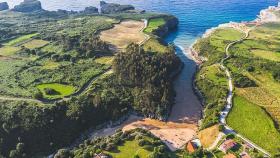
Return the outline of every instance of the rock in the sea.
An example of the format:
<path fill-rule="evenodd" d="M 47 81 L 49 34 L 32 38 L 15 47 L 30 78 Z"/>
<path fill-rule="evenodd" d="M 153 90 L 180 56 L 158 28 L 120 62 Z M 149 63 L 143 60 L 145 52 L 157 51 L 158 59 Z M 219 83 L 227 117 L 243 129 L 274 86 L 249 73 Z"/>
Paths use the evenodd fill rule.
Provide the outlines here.
<path fill-rule="evenodd" d="M 3 2 L 1 3 L 0 4 L 0 11 L 7 10 L 9 9 L 8 3 L 7 2 Z"/>
<path fill-rule="evenodd" d="M 12 8 L 13 11 L 22 12 L 30 12 L 42 10 L 41 3 L 40 1 L 36 0 L 24 0 L 24 1 L 20 3 L 21 4 L 15 6 L 13 10 Z"/>
<path fill-rule="evenodd" d="M 106 14 L 118 13 L 125 12 L 130 10 L 134 10 L 135 9 L 134 6 L 130 5 L 123 5 L 112 3 L 107 3 L 103 1 L 100 1 L 101 13 Z"/>
<path fill-rule="evenodd" d="M 87 7 L 86 7 L 83 12 L 82 10 L 81 13 L 88 14 L 93 14 L 98 13 L 98 8 L 91 6 Z"/>

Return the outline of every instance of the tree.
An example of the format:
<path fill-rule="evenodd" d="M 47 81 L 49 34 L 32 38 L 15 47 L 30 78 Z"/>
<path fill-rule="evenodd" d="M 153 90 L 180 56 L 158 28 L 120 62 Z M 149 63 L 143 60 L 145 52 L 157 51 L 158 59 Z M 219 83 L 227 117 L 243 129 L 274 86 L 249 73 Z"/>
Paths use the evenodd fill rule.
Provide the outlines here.
<path fill-rule="evenodd" d="M 70 158 L 74 157 L 73 153 L 71 152 L 67 149 L 61 149 L 56 153 L 58 154 L 55 154 L 54 158 Z"/>

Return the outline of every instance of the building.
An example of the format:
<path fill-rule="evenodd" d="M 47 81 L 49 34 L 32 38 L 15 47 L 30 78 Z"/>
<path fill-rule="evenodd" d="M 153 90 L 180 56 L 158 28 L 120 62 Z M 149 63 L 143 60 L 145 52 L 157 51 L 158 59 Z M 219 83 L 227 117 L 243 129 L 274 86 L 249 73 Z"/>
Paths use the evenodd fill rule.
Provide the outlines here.
<path fill-rule="evenodd" d="M 197 148 L 194 143 L 193 144 L 190 140 L 186 146 L 186 150 L 190 153 L 196 152 L 195 151 Z"/>
<path fill-rule="evenodd" d="M 237 144 L 234 140 L 230 139 L 227 139 L 229 140 L 225 140 L 220 146 L 219 149 L 223 152 L 225 153 L 230 149 L 237 145 Z"/>
<path fill-rule="evenodd" d="M 249 154 L 246 152 L 242 152 L 241 154 L 240 152 L 240 157 L 243 158 L 251 158 Z"/>
<path fill-rule="evenodd" d="M 230 153 L 231 154 L 228 154 L 222 157 L 225 158 L 237 158 L 235 155 Z"/>

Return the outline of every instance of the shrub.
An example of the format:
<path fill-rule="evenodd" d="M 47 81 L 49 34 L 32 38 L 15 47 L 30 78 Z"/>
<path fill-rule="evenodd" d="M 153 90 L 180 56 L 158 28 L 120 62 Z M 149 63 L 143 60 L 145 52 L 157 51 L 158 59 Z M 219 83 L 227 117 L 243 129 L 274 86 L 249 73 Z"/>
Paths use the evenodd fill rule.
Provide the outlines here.
<path fill-rule="evenodd" d="M 225 128 L 224 125 L 219 125 L 219 131 L 222 132 L 223 132 Z"/>
<path fill-rule="evenodd" d="M 60 93 L 54 89 L 50 88 L 44 88 L 45 93 L 48 95 L 59 95 Z"/>
<path fill-rule="evenodd" d="M 254 81 L 247 77 L 241 74 L 234 74 L 234 82 L 235 86 L 240 88 L 253 87 L 257 86 L 255 82 L 256 81 Z"/>

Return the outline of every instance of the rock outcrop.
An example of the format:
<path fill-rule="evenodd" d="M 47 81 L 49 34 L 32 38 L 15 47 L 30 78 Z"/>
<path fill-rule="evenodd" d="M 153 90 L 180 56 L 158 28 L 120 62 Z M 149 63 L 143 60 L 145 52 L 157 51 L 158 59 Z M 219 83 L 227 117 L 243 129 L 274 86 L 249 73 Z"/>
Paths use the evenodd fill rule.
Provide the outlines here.
<path fill-rule="evenodd" d="M 107 3 L 103 1 L 100 1 L 101 13 L 103 14 L 107 14 L 118 13 L 125 12 L 130 10 L 134 10 L 135 9 L 134 6 L 130 5 L 123 5 L 112 3 Z"/>
<path fill-rule="evenodd" d="M 41 3 L 40 1 L 36 0 L 24 0 L 24 1 L 20 3 L 21 4 L 15 6 L 13 10 L 12 8 L 13 11 L 20 12 L 29 12 L 38 11 L 42 10 Z"/>
<path fill-rule="evenodd" d="M 162 37 L 166 36 L 169 32 L 177 28 L 178 24 L 179 24 L 179 20 L 174 16 L 166 16 L 168 17 L 164 17 L 164 18 L 166 22 L 165 24 L 161 26 L 157 29 L 153 31 L 153 34 L 158 35 L 156 36 Z"/>
<path fill-rule="evenodd" d="M 82 10 L 80 13 L 89 14 L 94 14 L 98 13 L 98 8 L 91 6 L 87 7 L 86 7 L 83 12 Z"/>
<path fill-rule="evenodd" d="M 8 3 L 7 2 L 3 2 L 1 3 L 0 4 L 0 11 L 7 10 L 9 9 Z"/>

